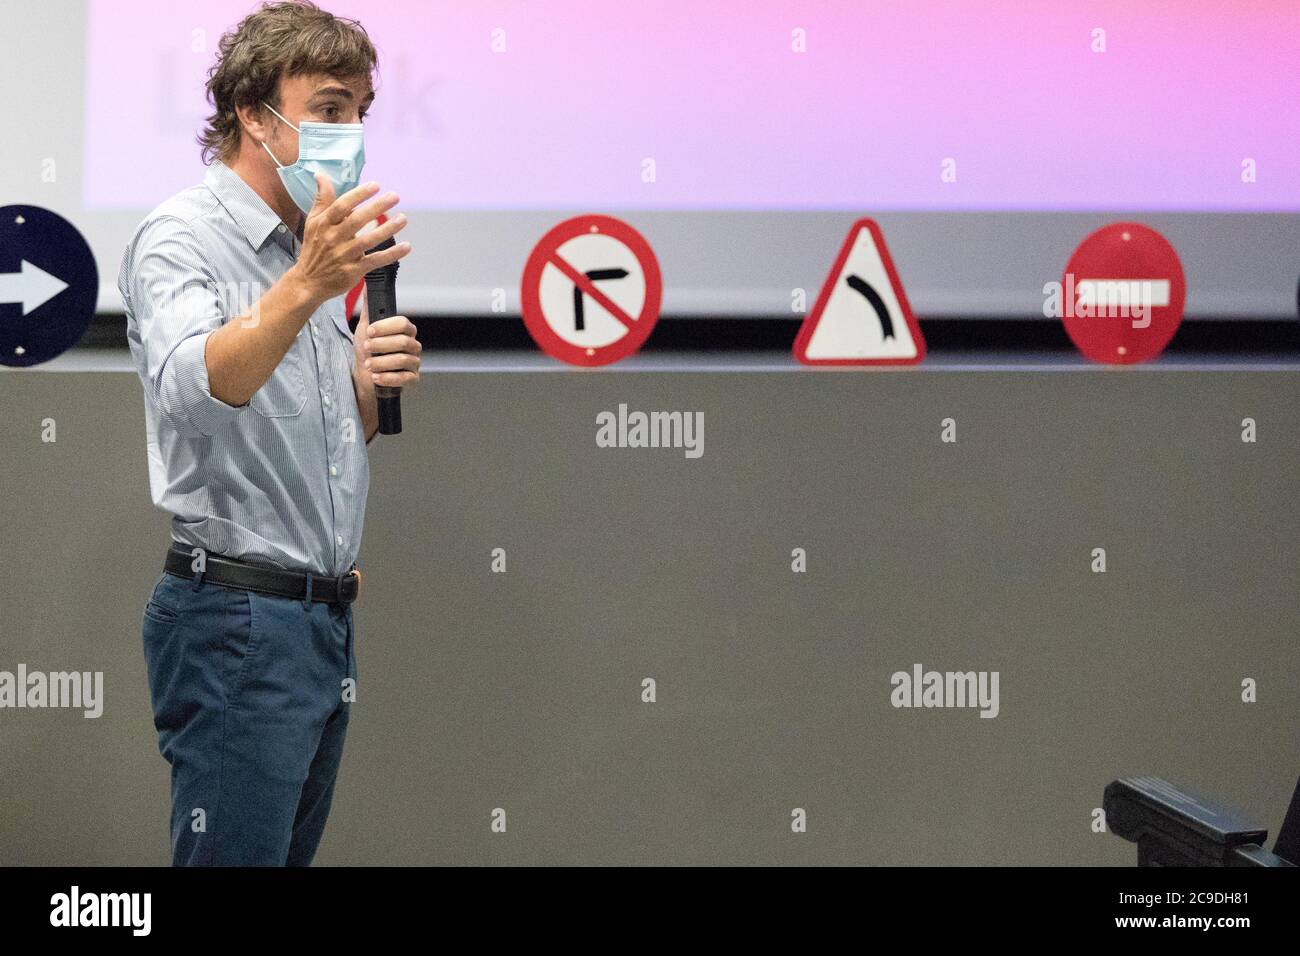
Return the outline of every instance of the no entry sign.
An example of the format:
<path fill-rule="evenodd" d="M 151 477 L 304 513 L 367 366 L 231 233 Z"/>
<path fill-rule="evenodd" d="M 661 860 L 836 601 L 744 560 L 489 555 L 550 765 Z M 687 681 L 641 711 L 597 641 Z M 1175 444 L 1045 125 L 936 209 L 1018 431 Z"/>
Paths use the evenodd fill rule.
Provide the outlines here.
<path fill-rule="evenodd" d="M 537 345 L 550 356 L 577 366 L 598 366 L 615 362 L 637 351 L 649 336 L 659 316 L 662 294 L 662 281 L 658 263 L 647 241 L 629 225 L 608 216 L 588 215 L 567 220 L 550 230 L 539 242 L 526 261 L 521 287 L 521 307 L 524 323 Z"/>
<path fill-rule="evenodd" d="M 1077 348 L 1093 361 L 1115 364 L 1130 364 L 1151 360 L 1161 353 L 1175 333 L 1182 319 L 1185 299 L 1185 281 L 1180 261 L 1172 245 L 1157 231 L 1137 223 L 1123 222 L 1106 226 L 1090 234 L 1072 255 L 1066 267 L 1061 296 L 1061 313 L 1065 329 Z"/>

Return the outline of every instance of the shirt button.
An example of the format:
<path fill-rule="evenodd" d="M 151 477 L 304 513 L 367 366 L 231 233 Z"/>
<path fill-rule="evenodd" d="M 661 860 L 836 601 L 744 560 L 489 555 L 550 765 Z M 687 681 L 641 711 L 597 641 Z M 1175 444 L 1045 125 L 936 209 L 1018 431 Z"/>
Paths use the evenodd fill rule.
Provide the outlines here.
<path fill-rule="evenodd" d="M 335 466 L 331 465 L 329 470 L 331 476 L 337 476 L 338 472 Z"/>
<path fill-rule="evenodd" d="M 277 231 L 282 234 L 287 231 L 287 227 L 282 223 L 277 226 Z"/>
<path fill-rule="evenodd" d="M 336 543 L 339 547 L 343 545 L 343 540 L 341 536 L 336 536 Z"/>
<path fill-rule="evenodd" d="M 328 396 L 323 396 L 323 404 L 327 407 L 331 406 L 331 402 Z"/>
<path fill-rule="evenodd" d="M 318 328 L 314 322 L 311 325 L 311 332 L 313 336 L 318 335 Z"/>

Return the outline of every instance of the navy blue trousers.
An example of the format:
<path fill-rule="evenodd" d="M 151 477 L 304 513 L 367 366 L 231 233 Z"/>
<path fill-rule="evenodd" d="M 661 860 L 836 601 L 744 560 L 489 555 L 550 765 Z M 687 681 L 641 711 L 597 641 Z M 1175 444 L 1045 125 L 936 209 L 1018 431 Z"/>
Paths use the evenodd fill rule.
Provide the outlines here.
<path fill-rule="evenodd" d="M 356 674 L 352 607 L 288 599 L 188 580 L 164 572 L 158 580 L 144 612 L 143 639 L 159 751 L 171 766 L 171 841 L 173 866 L 305 866 L 311 863 L 325 827 L 342 754 Z"/>

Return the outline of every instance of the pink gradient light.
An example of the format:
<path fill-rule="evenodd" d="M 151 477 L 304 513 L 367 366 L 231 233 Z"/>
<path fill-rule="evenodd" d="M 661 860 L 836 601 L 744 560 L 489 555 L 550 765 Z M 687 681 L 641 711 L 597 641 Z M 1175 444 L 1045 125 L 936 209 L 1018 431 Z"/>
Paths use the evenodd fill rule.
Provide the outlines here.
<path fill-rule="evenodd" d="M 1294 1 L 1159 0 L 933 0 L 781 2 L 670 0 L 479 0 L 369 3 L 323 0 L 327 9 L 360 18 L 382 53 L 379 95 L 367 129 L 367 176 L 400 191 L 407 208 L 759 209 L 1300 210 L 1300 70 L 1297 66 L 1300 4 Z M 89 15 L 85 194 L 88 207 L 146 208 L 203 176 L 195 136 L 207 111 L 202 85 L 219 36 L 253 8 L 247 0 L 91 2 Z M 1242 183 L 1242 161 L 1254 160 L 1258 181 Z M 1092 52 L 1094 28 L 1106 31 L 1106 53 Z M 947 159 L 955 160 L 956 182 L 940 178 Z M 792 50 L 796 30 L 805 31 L 807 52 Z M 643 182 L 644 161 L 654 160 L 655 182 Z"/>

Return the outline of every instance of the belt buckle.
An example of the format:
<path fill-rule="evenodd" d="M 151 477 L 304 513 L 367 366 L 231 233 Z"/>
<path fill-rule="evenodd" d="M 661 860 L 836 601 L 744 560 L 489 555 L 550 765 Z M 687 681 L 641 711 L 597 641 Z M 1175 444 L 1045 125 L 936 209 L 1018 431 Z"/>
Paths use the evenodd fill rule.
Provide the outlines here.
<path fill-rule="evenodd" d="M 336 593 L 340 602 L 346 604 L 352 603 L 359 597 L 361 582 L 360 571 L 355 568 L 339 576 L 336 580 Z"/>

